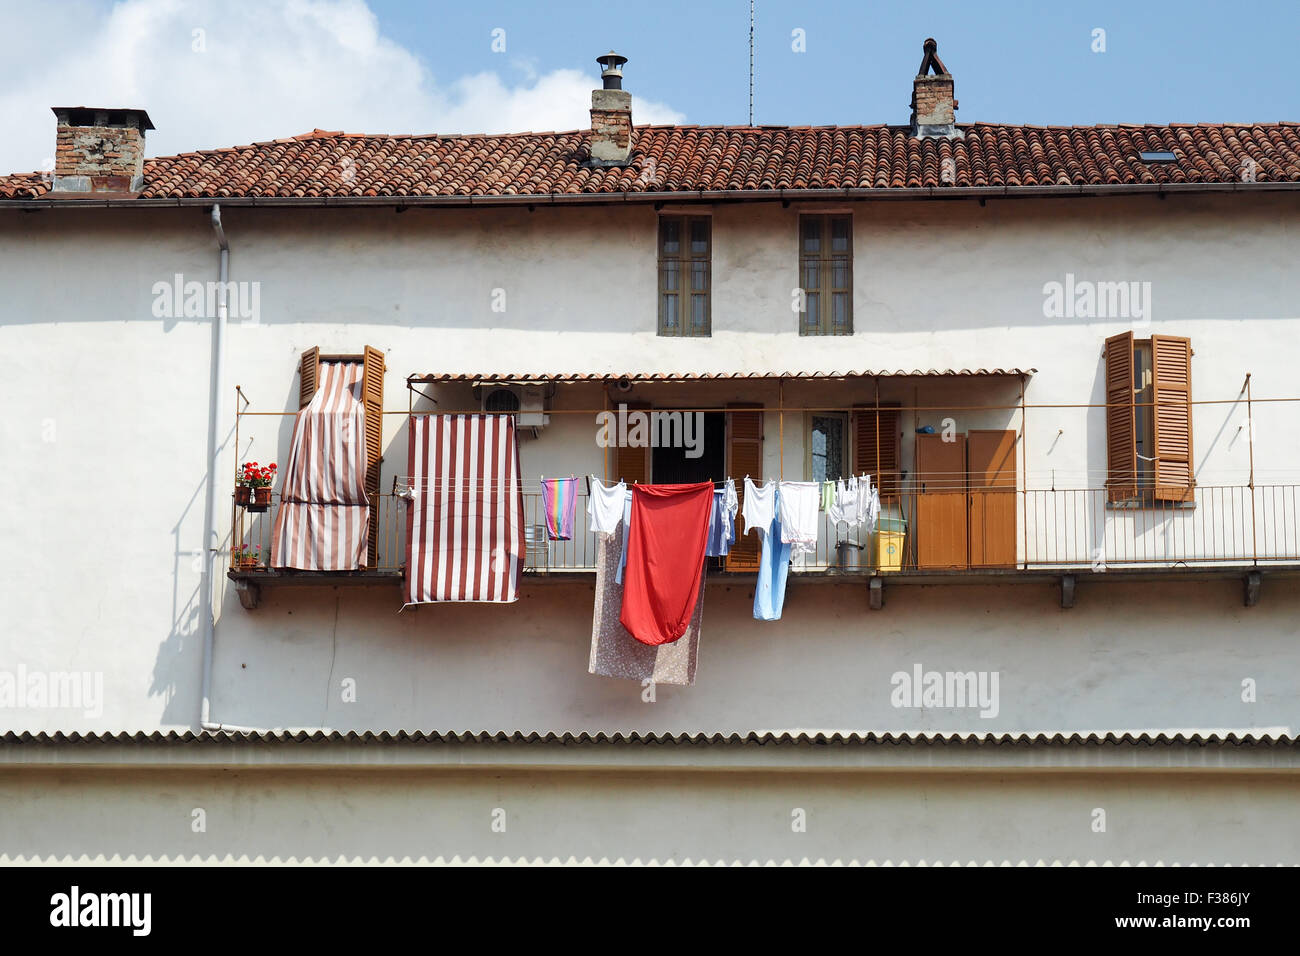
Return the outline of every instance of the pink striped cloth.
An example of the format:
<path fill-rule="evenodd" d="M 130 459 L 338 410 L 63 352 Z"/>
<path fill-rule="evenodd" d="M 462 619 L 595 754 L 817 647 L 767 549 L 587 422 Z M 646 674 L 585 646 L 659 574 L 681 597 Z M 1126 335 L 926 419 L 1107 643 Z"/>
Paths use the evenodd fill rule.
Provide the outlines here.
<path fill-rule="evenodd" d="M 516 432 L 512 415 L 418 415 L 410 417 L 409 484 L 414 496 L 407 506 L 406 604 L 445 601 L 506 603 L 516 601 L 525 556 L 524 513 Z"/>
<path fill-rule="evenodd" d="M 364 488 L 366 468 L 365 422 L 362 395 L 362 362 L 320 364 L 320 386 L 311 401 L 297 415 L 273 533 L 271 567 L 322 571 L 355 570 L 363 565 L 367 554 L 370 513 Z"/>

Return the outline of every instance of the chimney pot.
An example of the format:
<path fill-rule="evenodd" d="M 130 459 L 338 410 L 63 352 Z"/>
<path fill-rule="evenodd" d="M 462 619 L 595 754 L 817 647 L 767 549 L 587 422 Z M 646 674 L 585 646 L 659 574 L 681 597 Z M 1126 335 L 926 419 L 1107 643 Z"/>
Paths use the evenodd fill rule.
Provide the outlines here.
<path fill-rule="evenodd" d="M 597 58 L 597 62 L 603 66 L 601 75 L 604 89 L 622 90 L 622 65 L 627 62 L 627 58 L 618 54 L 612 50 L 607 54 Z"/>
<path fill-rule="evenodd" d="M 955 125 L 955 112 L 957 105 L 954 80 L 937 54 L 937 42 L 932 38 L 927 38 L 923 44 L 923 59 L 914 80 L 910 122 L 913 136 L 920 138 L 962 138 L 963 134 Z"/>

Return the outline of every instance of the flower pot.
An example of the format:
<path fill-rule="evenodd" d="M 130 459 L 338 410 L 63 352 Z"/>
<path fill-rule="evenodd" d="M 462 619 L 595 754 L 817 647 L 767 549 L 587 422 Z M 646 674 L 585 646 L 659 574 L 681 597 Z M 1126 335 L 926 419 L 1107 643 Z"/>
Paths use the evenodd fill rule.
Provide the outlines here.
<path fill-rule="evenodd" d="M 258 556 L 249 556 L 238 556 L 236 560 L 236 566 L 239 571 L 248 571 L 257 570 L 260 566 L 260 562 Z"/>
<path fill-rule="evenodd" d="M 269 508 L 271 497 L 271 487 L 256 487 L 251 489 L 252 495 L 251 500 L 246 507 L 249 512 L 260 513 L 266 512 Z"/>
<path fill-rule="evenodd" d="M 252 489 L 246 485 L 236 485 L 235 490 L 235 502 L 237 506 L 243 507 L 248 505 L 250 501 Z"/>

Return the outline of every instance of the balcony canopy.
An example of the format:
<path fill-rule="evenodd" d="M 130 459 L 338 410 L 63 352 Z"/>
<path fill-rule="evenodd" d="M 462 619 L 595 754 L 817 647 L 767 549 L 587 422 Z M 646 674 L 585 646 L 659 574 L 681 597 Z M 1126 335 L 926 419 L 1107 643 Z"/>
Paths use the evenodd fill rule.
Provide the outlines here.
<path fill-rule="evenodd" d="M 913 369 L 811 372 L 801 371 L 767 372 L 743 371 L 721 372 L 607 372 L 543 373 L 455 372 L 412 374 L 407 379 L 409 384 L 459 382 L 501 384 L 540 384 L 586 382 L 614 382 L 626 380 L 632 383 L 655 382 L 682 382 L 716 380 L 839 380 L 859 378 L 970 377 L 995 377 L 1028 378 L 1036 372 L 1035 368 L 932 369 L 927 370 Z"/>

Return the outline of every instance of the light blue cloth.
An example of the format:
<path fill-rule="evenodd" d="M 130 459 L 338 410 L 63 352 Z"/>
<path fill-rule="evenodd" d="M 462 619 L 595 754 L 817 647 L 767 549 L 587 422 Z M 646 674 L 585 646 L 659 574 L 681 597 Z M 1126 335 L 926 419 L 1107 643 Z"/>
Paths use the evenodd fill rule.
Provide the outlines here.
<path fill-rule="evenodd" d="M 765 531 L 758 529 L 761 541 L 761 558 L 753 605 L 753 617 L 759 620 L 777 620 L 781 619 L 792 545 L 782 541 L 782 530 L 779 514 L 779 507 L 775 507 L 771 526 Z"/>
<path fill-rule="evenodd" d="M 618 584 L 622 584 L 627 560 L 628 541 L 630 537 L 630 522 L 632 503 L 632 492 L 629 486 L 624 506 L 623 519 L 623 535 L 620 559 L 615 579 Z"/>

